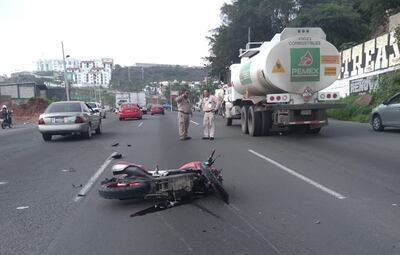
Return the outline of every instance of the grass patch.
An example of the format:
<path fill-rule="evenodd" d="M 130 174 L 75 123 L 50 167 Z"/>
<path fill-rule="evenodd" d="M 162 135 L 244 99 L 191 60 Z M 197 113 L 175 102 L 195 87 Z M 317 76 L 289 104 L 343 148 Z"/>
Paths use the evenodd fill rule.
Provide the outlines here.
<path fill-rule="evenodd" d="M 349 121 L 353 121 L 365 123 L 369 121 L 369 116 L 373 107 L 372 105 L 363 105 L 355 104 L 355 102 L 354 101 L 359 97 L 355 96 L 349 96 L 338 101 L 342 103 L 346 104 L 345 108 L 335 109 L 330 109 L 326 112 L 328 112 L 328 117 L 335 119 Z"/>
<path fill-rule="evenodd" d="M 328 117 L 340 120 L 362 122 L 364 123 L 369 121 L 369 117 L 371 113 L 372 109 L 400 91 L 400 71 L 393 71 L 385 74 L 379 77 L 379 87 L 376 91 L 371 94 L 373 99 L 370 105 L 361 105 L 354 103 L 358 96 L 349 96 L 338 101 L 347 105 L 346 107 L 341 109 L 328 109 Z"/>

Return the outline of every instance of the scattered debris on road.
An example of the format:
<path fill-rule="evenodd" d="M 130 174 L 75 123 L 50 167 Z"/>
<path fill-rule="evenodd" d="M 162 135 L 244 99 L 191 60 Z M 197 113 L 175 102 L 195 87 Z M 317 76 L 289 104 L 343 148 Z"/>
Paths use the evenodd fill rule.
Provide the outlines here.
<path fill-rule="evenodd" d="M 76 172 L 76 170 L 72 168 L 68 168 L 70 169 L 62 169 L 61 172 Z"/>
<path fill-rule="evenodd" d="M 313 223 L 318 224 L 322 223 L 318 220 Z"/>
<path fill-rule="evenodd" d="M 111 157 L 114 159 L 121 159 L 122 158 L 122 154 L 117 152 L 113 153 L 113 155 Z"/>
<path fill-rule="evenodd" d="M 83 185 L 81 184 L 77 185 L 73 184 L 71 185 L 75 188 L 83 187 Z"/>
<path fill-rule="evenodd" d="M 119 145 L 119 143 L 115 143 L 110 146 L 115 147 Z"/>
<path fill-rule="evenodd" d="M 0 185 L 4 185 L 8 183 L 7 181 L 0 181 Z"/>
<path fill-rule="evenodd" d="M 15 208 L 18 210 L 22 210 L 27 209 L 30 207 L 28 206 L 22 206 Z"/>

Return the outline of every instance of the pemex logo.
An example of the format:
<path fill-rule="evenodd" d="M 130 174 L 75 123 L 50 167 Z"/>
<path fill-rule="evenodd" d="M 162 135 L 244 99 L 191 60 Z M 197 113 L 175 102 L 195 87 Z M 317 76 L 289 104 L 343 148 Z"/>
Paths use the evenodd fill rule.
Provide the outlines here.
<path fill-rule="evenodd" d="M 313 64 L 313 58 L 311 53 L 309 52 L 311 51 L 307 51 L 301 58 L 299 64 L 297 65 L 302 66 L 309 66 Z"/>
<path fill-rule="evenodd" d="M 290 48 L 291 62 L 291 82 L 311 82 L 320 81 L 320 48 Z"/>

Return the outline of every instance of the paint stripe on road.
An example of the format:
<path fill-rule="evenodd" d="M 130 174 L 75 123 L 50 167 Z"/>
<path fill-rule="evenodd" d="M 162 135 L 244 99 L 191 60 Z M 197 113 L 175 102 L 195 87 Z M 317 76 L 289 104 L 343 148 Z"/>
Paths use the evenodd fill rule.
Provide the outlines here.
<path fill-rule="evenodd" d="M 200 124 L 192 120 L 190 120 L 190 122 L 196 125 L 198 125 Z"/>
<path fill-rule="evenodd" d="M 74 199 L 75 203 L 76 202 L 80 201 L 81 198 L 87 194 L 90 189 L 96 181 L 108 166 L 111 162 L 113 158 L 112 157 L 115 153 L 114 151 L 106 160 L 102 165 L 96 172 L 89 180 L 86 184 L 80 191 L 76 197 Z"/>
<path fill-rule="evenodd" d="M 140 127 L 144 124 L 143 123 L 144 122 L 139 123 L 138 127 Z"/>
<path fill-rule="evenodd" d="M 325 192 L 337 198 L 338 199 L 344 199 L 347 198 L 343 195 L 337 192 L 332 190 L 321 184 L 320 184 L 305 176 L 300 174 L 293 170 L 269 158 L 253 150 L 249 149 L 248 151 L 253 154 L 265 160 L 281 169 L 290 174 L 308 183 L 324 192 Z"/>

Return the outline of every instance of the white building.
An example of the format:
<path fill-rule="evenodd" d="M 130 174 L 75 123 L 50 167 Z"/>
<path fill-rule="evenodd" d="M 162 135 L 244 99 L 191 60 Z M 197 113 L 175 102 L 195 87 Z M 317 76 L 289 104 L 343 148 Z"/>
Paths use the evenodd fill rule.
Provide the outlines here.
<path fill-rule="evenodd" d="M 113 66 L 113 59 L 109 58 L 101 58 L 103 59 L 88 60 L 66 59 L 66 71 L 73 77 L 69 78 L 74 82 L 71 84 L 78 86 L 86 86 L 97 85 L 105 87 L 108 87 L 110 82 Z M 37 62 L 37 71 L 52 71 L 63 72 L 63 60 L 41 60 Z"/>

